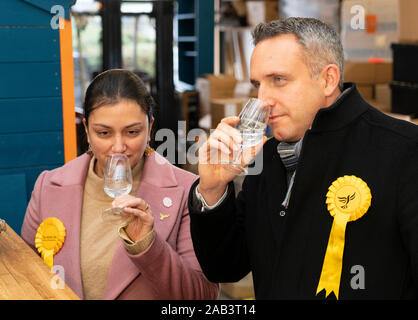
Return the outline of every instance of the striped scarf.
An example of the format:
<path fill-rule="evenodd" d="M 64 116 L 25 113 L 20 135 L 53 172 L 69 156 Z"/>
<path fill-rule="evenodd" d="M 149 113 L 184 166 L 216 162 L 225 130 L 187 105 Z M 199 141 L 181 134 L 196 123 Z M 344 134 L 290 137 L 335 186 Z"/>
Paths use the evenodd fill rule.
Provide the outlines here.
<path fill-rule="evenodd" d="M 284 165 L 289 172 L 296 170 L 297 165 L 301 147 L 302 143 L 302 138 L 301 140 L 295 143 L 280 142 L 277 148 L 279 154 Z"/>
<path fill-rule="evenodd" d="M 280 142 L 277 148 L 279 154 L 283 163 L 287 170 L 288 174 L 288 189 L 284 200 L 281 205 L 286 209 L 287 209 L 290 199 L 290 197 L 294 181 L 295 176 L 295 172 L 297 165 L 299 156 L 301 151 L 302 142 L 303 138 L 301 140 L 295 143 Z M 290 182 L 289 180 L 290 177 Z"/>

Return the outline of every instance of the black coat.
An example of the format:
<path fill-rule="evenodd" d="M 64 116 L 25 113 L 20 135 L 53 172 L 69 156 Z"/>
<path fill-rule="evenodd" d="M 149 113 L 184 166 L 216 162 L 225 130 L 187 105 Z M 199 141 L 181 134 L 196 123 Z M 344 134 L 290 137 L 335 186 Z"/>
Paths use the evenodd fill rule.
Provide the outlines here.
<path fill-rule="evenodd" d="M 233 184 L 229 184 L 228 196 L 220 206 L 208 212 L 202 213 L 197 210 L 193 194 L 197 181 L 191 189 L 189 200 L 192 238 L 197 257 L 205 274 L 209 280 L 217 282 L 236 282 L 249 272 L 253 273 L 255 295 L 257 299 L 304 299 L 325 298 L 324 291 L 316 294 L 333 219 L 328 212 L 325 201 L 328 188 L 339 176 L 354 175 L 365 181 L 371 190 L 372 197 L 371 206 L 363 217 L 347 224 L 339 295 L 339 299 L 401 299 L 418 297 L 418 126 L 389 117 L 367 104 L 362 98 L 353 84 L 345 84 L 352 87 L 346 96 L 331 106 L 320 110 L 315 118 L 311 129 L 305 134 L 290 202 L 287 211 L 281 205 L 287 191 L 286 172 L 277 151 L 278 140 L 270 139 L 263 147 L 263 170 L 260 175 L 245 177 L 242 190 L 235 200 Z M 353 289 L 351 283 L 354 277 L 359 274 L 352 266 L 363 266 L 365 289 Z"/>

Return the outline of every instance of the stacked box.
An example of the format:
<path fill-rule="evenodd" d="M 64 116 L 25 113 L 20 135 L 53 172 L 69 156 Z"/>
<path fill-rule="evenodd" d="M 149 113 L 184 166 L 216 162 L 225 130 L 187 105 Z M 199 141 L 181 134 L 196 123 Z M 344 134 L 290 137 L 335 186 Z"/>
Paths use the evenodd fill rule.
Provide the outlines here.
<path fill-rule="evenodd" d="M 389 85 L 393 78 L 393 68 L 392 63 L 386 62 L 380 63 L 360 62 L 346 61 L 344 68 L 344 82 L 355 82 L 362 97 L 370 104 L 376 108 L 384 112 L 391 112 L 391 102 Z"/>

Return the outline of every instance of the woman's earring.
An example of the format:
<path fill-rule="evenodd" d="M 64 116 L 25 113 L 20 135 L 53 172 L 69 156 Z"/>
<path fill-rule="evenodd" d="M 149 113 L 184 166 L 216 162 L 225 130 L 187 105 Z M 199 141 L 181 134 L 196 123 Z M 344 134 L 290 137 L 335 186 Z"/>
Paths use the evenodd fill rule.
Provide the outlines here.
<path fill-rule="evenodd" d="M 147 143 L 147 146 L 144 152 L 145 157 L 146 156 L 149 156 L 153 151 L 154 153 L 154 149 L 152 149 Z"/>

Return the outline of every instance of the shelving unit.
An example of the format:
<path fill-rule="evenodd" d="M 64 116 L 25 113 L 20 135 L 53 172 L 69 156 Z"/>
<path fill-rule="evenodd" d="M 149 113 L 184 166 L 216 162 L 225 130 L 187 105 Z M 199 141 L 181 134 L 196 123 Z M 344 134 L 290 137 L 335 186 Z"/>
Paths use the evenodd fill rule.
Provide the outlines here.
<path fill-rule="evenodd" d="M 214 6 L 213 1 L 203 0 L 178 0 L 178 8 L 176 17 L 178 34 L 177 40 L 178 46 L 178 67 L 179 79 L 186 88 L 194 89 L 196 78 L 205 73 L 213 73 L 213 67 L 214 11 Z"/>
<path fill-rule="evenodd" d="M 240 27 L 236 26 L 228 26 L 216 25 L 214 28 L 214 74 L 227 74 L 235 76 L 238 80 L 248 80 L 249 74 L 249 57 L 247 57 L 247 53 L 252 51 L 251 37 L 250 36 L 252 27 L 248 26 L 244 26 Z M 248 38 L 247 42 L 242 40 Z"/>

